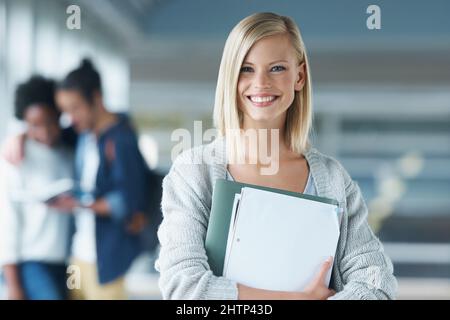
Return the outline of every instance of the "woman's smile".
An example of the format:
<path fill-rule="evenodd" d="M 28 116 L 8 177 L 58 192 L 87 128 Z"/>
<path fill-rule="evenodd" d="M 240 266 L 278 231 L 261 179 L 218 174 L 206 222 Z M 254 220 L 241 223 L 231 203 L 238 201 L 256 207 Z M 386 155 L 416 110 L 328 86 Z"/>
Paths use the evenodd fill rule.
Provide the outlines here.
<path fill-rule="evenodd" d="M 253 106 L 258 107 L 267 107 L 273 105 L 274 103 L 279 97 L 278 95 L 262 94 L 258 94 L 254 95 L 248 95 L 247 98 L 251 102 Z"/>

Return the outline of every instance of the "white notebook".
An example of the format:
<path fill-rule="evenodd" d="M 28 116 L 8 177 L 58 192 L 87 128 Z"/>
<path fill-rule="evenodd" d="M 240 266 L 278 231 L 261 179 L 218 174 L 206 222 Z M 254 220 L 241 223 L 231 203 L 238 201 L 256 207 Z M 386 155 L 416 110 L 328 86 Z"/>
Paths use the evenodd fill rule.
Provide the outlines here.
<path fill-rule="evenodd" d="M 39 190 L 15 190 L 11 191 L 11 197 L 13 201 L 18 202 L 30 203 L 31 202 L 37 202 L 48 203 L 60 196 L 70 193 L 74 189 L 74 184 L 73 180 L 69 179 L 60 179 L 53 182 L 47 185 L 43 185 Z"/>
<path fill-rule="evenodd" d="M 235 199 L 234 211 L 231 220 L 224 266 L 224 276 L 237 282 L 251 287 L 270 290 L 289 291 L 302 291 L 313 278 L 327 258 L 335 255 L 339 234 L 339 211 L 337 205 L 251 188 L 245 187 Z M 331 274 L 331 267 L 327 277 L 328 286 Z"/>

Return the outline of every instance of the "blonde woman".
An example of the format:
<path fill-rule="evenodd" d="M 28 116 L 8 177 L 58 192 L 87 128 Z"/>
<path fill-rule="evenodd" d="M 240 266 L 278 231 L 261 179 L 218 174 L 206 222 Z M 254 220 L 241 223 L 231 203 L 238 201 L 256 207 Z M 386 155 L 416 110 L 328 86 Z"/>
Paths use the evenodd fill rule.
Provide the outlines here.
<path fill-rule="evenodd" d="M 174 163 L 164 181 L 162 207 L 164 218 L 158 233 L 161 245 L 160 257 L 155 265 L 160 272 L 160 288 L 165 299 L 394 299 L 397 287 L 392 264 L 367 223 L 367 209 L 358 186 L 336 160 L 322 154 L 309 145 L 308 140 L 312 117 L 311 88 L 311 77 L 305 48 L 298 28 L 290 18 L 270 13 L 258 13 L 244 19 L 233 28 L 226 42 L 219 72 L 215 101 L 214 120 L 220 136 L 208 145 L 197 147 L 181 154 Z M 221 178 L 337 199 L 344 209 L 341 225 L 341 233 L 335 257 L 330 288 L 325 286 L 325 277 L 332 264 L 332 260 L 325 261 L 314 279 L 303 292 L 282 292 L 252 288 L 213 274 L 209 267 L 204 245 L 211 205 L 213 188 L 216 180 Z M 262 170 L 268 166 L 260 152 L 263 145 L 271 150 L 270 166 L 277 168 L 268 174 Z M 252 145 L 247 138 L 249 131 L 259 131 Z"/>

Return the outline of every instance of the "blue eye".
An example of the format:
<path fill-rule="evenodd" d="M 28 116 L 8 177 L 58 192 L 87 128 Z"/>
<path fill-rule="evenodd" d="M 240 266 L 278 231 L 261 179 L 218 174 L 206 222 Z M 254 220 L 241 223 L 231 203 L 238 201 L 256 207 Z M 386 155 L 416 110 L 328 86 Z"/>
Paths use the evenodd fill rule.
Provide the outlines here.
<path fill-rule="evenodd" d="M 241 67 L 240 72 L 243 73 L 252 72 L 253 70 L 252 68 L 248 66 L 243 66 L 245 67 Z"/>
<path fill-rule="evenodd" d="M 271 71 L 276 72 L 280 72 L 285 70 L 287 69 L 283 66 L 279 65 L 277 66 L 275 66 L 271 68 Z"/>

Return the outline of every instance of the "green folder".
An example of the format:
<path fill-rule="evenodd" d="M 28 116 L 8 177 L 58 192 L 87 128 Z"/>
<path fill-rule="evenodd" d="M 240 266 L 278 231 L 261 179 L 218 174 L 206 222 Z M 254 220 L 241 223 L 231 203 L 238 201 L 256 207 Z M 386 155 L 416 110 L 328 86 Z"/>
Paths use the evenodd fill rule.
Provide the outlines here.
<path fill-rule="evenodd" d="M 213 190 L 212 205 L 205 242 L 206 253 L 208 257 L 208 262 L 214 275 L 219 276 L 223 276 L 223 270 L 229 229 L 235 194 L 240 194 L 243 187 L 249 187 L 283 194 L 305 199 L 321 202 L 338 206 L 338 201 L 332 199 L 304 194 L 295 192 L 260 186 L 236 182 L 223 179 L 218 179 Z"/>

